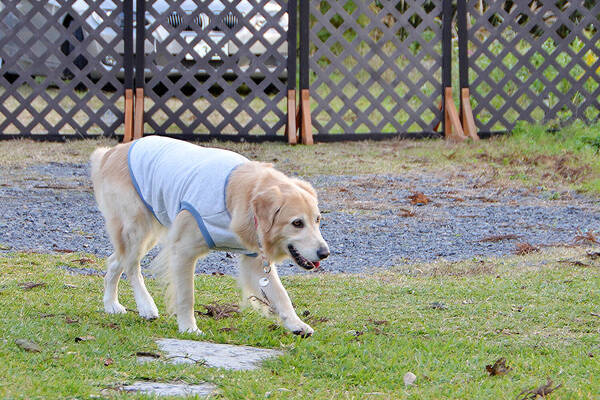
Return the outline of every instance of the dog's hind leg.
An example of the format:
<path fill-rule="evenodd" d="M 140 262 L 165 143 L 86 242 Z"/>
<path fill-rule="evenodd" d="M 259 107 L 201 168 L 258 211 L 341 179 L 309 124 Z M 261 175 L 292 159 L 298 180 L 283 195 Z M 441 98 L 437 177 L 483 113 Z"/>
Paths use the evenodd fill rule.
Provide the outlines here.
<path fill-rule="evenodd" d="M 297 315 L 287 292 L 280 281 L 276 268 L 272 265 L 271 270 L 268 274 L 264 272 L 261 258 L 242 255 L 240 258 L 240 272 L 239 279 L 244 299 L 250 301 L 253 306 L 268 304 L 280 318 L 286 328 L 294 333 L 303 337 L 311 336 L 314 331 L 310 326 L 302 321 Z"/>
<path fill-rule="evenodd" d="M 104 280 L 104 300 L 103 298 L 105 312 L 112 314 L 126 313 L 126 309 L 118 302 L 118 283 L 123 270 L 121 263 L 119 263 L 116 253 L 112 253 L 108 258 L 106 262 L 107 266 L 106 274 Z"/>
<path fill-rule="evenodd" d="M 152 298 L 146 289 L 140 268 L 140 260 L 155 243 L 160 224 L 151 220 L 152 216 L 141 214 L 137 217 L 125 222 L 118 219 L 107 219 L 107 230 L 116 251 L 107 259 L 107 270 L 104 281 L 104 307 L 106 312 L 113 314 L 126 312 L 125 308 L 118 302 L 118 285 L 122 272 L 125 271 L 132 287 L 140 316 L 147 319 L 154 319 L 158 317 L 158 311 Z"/>
<path fill-rule="evenodd" d="M 120 262 L 126 273 L 132 287 L 139 315 L 143 318 L 151 320 L 159 317 L 158 310 L 144 283 L 144 279 L 141 273 L 140 261 L 143 256 L 153 247 L 156 242 L 156 235 L 155 231 L 159 229 L 158 226 L 151 227 L 152 222 L 146 221 L 142 223 L 136 223 L 124 229 L 123 234 L 123 239 L 126 244 L 126 250 Z M 151 226 L 143 226 L 147 224 Z"/>

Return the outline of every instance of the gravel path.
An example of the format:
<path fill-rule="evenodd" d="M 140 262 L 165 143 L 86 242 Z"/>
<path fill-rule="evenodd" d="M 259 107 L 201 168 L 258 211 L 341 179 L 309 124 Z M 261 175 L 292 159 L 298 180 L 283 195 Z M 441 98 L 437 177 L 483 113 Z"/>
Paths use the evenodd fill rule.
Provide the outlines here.
<path fill-rule="evenodd" d="M 402 176 L 371 175 L 353 176 L 316 176 L 307 178 L 319 192 L 323 216 L 322 231 L 332 250 L 332 256 L 322 264 L 322 270 L 329 272 L 360 272 L 375 268 L 385 268 L 417 261 L 441 259 L 458 260 L 482 256 L 505 255 L 514 252 L 516 242 L 528 242 L 534 245 L 572 242 L 578 231 L 600 231 L 600 203 L 597 199 L 570 193 L 557 193 L 519 188 L 501 188 L 490 186 L 483 177 L 447 174 L 438 176 L 412 172 Z M 95 205 L 87 165 L 52 163 L 25 168 L 0 171 L 0 249 L 45 251 L 73 250 L 108 256 L 111 250 L 101 216 Z M 235 257 L 222 253 L 212 253 L 198 264 L 197 273 L 236 273 Z M 431 202 L 424 205 L 412 205 L 408 197 L 414 191 L 422 191 Z M 518 235 L 517 240 L 481 241 L 495 235 Z M 280 267 L 281 274 L 302 273 L 299 268 L 289 268 L 287 263 Z"/>

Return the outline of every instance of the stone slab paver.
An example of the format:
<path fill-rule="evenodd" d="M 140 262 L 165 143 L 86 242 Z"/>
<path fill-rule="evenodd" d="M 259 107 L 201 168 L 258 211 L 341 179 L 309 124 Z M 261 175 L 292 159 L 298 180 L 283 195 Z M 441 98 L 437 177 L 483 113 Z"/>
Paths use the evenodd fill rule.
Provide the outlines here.
<path fill-rule="evenodd" d="M 191 385 L 183 383 L 169 383 L 159 382 L 137 381 L 130 385 L 124 386 L 122 390 L 130 392 L 135 392 L 151 394 L 158 396 L 208 396 L 214 393 L 216 389 L 216 385 L 209 383 L 204 383 Z"/>
<path fill-rule="evenodd" d="M 200 341 L 163 338 L 156 341 L 166 360 L 171 363 L 177 364 L 182 363 L 201 363 L 209 367 L 222 368 L 233 370 L 249 370 L 258 368 L 261 362 L 266 359 L 280 356 L 284 353 L 282 351 L 245 346 L 213 343 Z M 145 357 L 139 357 L 138 361 L 143 362 L 154 361 L 157 359 Z"/>

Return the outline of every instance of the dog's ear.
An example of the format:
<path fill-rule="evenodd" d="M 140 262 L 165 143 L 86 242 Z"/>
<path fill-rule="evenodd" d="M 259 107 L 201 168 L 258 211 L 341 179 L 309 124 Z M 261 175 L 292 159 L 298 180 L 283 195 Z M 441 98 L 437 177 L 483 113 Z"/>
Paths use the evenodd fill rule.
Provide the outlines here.
<path fill-rule="evenodd" d="M 283 199 L 281 191 L 276 185 L 266 190 L 255 195 L 251 201 L 251 206 L 258 225 L 265 233 L 270 231 L 274 222 L 276 215 L 279 211 L 282 205 Z"/>
<path fill-rule="evenodd" d="M 314 197 L 317 198 L 317 194 L 311 184 L 307 182 L 300 179 L 294 178 L 292 178 L 293 182 L 302 189 L 306 191 Z"/>

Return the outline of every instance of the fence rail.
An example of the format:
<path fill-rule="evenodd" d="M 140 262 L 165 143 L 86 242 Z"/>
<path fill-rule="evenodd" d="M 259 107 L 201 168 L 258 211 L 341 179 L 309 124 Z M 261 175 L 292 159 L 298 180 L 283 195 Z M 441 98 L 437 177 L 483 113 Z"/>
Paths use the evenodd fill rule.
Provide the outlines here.
<path fill-rule="evenodd" d="M 577 119 L 589 122 L 597 121 L 600 109 L 600 2 L 593 0 L 524 1 L 516 0 L 422 0 L 329 0 L 286 1 L 266 0 L 221 1 L 113 0 L 100 1 L 22 0 L 0 2 L 0 139 L 19 137 L 46 139 L 105 136 L 132 137 L 156 133 L 189 139 L 274 140 L 296 140 L 296 129 L 301 129 L 300 139 L 325 141 L 402 136 L 438 136 L 449 132 L 448 106 L 449 86 L 457 86 L 453 100 L 472 106 L 474 126 L 482 134 L 510 131 L 519 120 L 559 124 Z"/>

